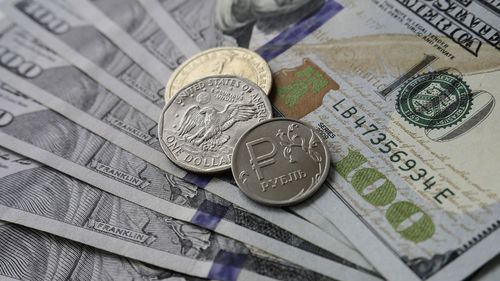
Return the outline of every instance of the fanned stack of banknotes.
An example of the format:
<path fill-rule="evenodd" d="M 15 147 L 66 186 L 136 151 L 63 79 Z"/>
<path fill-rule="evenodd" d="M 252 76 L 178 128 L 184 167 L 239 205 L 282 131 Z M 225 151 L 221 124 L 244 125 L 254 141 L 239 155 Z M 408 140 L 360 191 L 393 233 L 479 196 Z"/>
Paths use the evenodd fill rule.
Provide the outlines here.
<path fill-rule="evenodd" d="M 500 276 L 500 211 L 499 165 L 500 111 L 496 106 L 500 77 L 500 2 L 493 0 L 103 0 L 0 0 L 0 277 L 6 280 L 460 280 L 498 280 Z M 184 161 L 206 168 L 237 159 L 207 160 L 206 154 L 223 151 L 235 137 L 229 131 L 238 128 L 240 135 L 249 127 L 232 122 L 213 134 L 199 124 L 220 125 L 210 117 L 223 112 L 239 113 L 238 121 L 249 119 L 246 104 L 253 102 L 252 112 L 264 110 L 241 93 L 255 86 L 255 91 L 269 92 L 270 116 L 288 118 L 308 127 L 318 139 L 307 144 L 293 132 L 272 133 L 247 147 L 254 164 L 232 173 L 203 174 L 168 160 L 195 146 L 204 147 L 199 155 L 184 156 Z M 267 206 L 242 192 L 250 170 L 271 171 L 275 147 L 293 165 L 298 150 L 310 151 L 317 142 L 325 145 L 329 165 L 324 182 L 305 202 L 286 207 Z M 256 182 L 263 193 L 286 188 L 284 184 L 310 173 L 301 170 Z M 253 68 L 239 67 L 253 60 L 253 52 L 265 60 Z M 179 146 L 169 136 L 168 129 L 187 140 Z M 225 106 L 210 106 L 210 97 L 219 95 Z M 277 136 L 271 149 L 259 147 Z M 262 74 L 269 67 L 272 78 Z M 214 56 L 211 50 L 224 50 Z"/>

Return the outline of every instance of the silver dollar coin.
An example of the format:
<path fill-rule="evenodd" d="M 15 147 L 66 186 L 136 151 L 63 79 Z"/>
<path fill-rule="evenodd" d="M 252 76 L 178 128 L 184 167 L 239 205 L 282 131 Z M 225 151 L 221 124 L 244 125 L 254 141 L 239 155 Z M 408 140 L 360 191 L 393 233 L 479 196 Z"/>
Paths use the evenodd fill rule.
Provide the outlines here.
<path fill-rule="evenodd" d="M 300 121 L 286 118 L 275 118 L 261 123 L 248 130 L 240 139 L 236 145 L 232 160 L 232 173 L 239 187 L 247 196 L 256 201 L 267 205 L 280 206 L 295 204 L 311 196 L 322 184 L 327 177 L 330 164 L 330 156 L 326 146 L 321 138 L 314 129 Z"/>
<path fill-rule="evenodd" d="M 241 77 L 226 75 L 209 76 L 195 81 L 180 89 L 169 101 L 164 108 L 158 124 L 160 145 L 169 159 L 179 166 L 193 172 L 206 173 L 220 172 L 231 168 L 231 159 L 235 145 L 240 136 L 250 127 L 272 117 L 271 105 L 264 91 L 254 83 Z"/>

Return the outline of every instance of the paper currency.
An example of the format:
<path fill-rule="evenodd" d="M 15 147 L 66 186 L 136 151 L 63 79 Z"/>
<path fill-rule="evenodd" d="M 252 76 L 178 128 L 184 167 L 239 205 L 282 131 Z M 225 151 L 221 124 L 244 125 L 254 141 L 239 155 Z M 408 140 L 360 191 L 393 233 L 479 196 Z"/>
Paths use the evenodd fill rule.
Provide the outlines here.
<path fill-rule="evenodd" d="M 322 232 L 310 227 L 302 220 L 296 218 L 281 210 L 266 208 L 253 204 L 233 186 L 216 179 L 209 180 L 197 177 L 191 174 L 187 174 L 170 163 L 164 160 L 157 143 L 157 137 L 151 134 L 155 125 L 145 117 L 135 114 L 131 114 L 131 108 L 120 102 L 126 109 L 120 114 L 114 114 L 110 120 L 98 121 L 104 118 L 103 113 L 95 114 L 94 109 L 83 106 L 89 98 L 99 100 L 104 97 L 95 98 L 81 91 L 72 91 L 77 97 L 73 98 L 69 97 L 66 92 L 61 89 L 50 89 L 56 93 L 48 93 L 39 86 L 33 87 L 34 85 L 9 74 L 12 82 L 16 81 L 16 87 L 48 105 L 65 116 L 116 144 L 145 159 L 156 166 L 172 174 L 192 181 L 210 191 L 262 217 L 266 217 L 269 221 L 288 231 L 298 235 L 308 241 L 326 249 L 367 268 L 371 267 L 359 254 Z M 61 48 L 60 40 L 54 37 L 32 21 L 24 14 L 15 9 L 4 5 L 13 19 L 35 31 L 45 35 L 39 38 L 64 52 L 67 48 Z M 90 83 L 96 87 L 89 77 L 84 77 L 85 84 Z M 104 93 L 110 97 L 106 91 L 99 91 L 99 96 Z M 86 101 L 82 104 L 76 105 L 75 101 Z M 20 48 L 20 50 L 32 52 L 27 48 Z M 97 71 L 92 77 L 100 77 Z M 53 83 L 48 83 L 47 86 L 57 86 Z M 43 57 L 36 56 L 37 59 L 43 60 Z M 53 52 L 49 52 L 52 56 L 56 56 Z M 60 101 L 66 98 L 66 103 Z M 77 89 L 82 87 L 68 87 Z M 59 98 L 54 99 L 53 94 Z M 68 79 L 67 83 L 74 80 Z M 117 134 L 118 130 L 123 131 Z M 60 75 L 64 75 L 63 70 Z"/>
<path fill-rule="evenodd" d="M 327 218 L 337 226 L 386 278 L 393 280 L 461 280 L 498 253 L 498 232 L 500 205 L 496 175 L 497 159 L 500 152 L 494 140 L 499 137 L 496 97 L 498 80 L 500 76 L 500 60 L 498 44 L 500 19 L 492 9 L 473 1 L 327 1 L 325 5 L 336 2 L 342 9 L 319 28 L 309 30 L 309 36 L 271 61 L 276 89 L 271 101 L 285 116 L 302 119 L 315 126 L 330 146 L 335 169 L 329 176 L 329 188 L 305 206 L 294 208 L 296 212 L 312 220 L 306 209 L 312 205 Z M 318 21 L 321 15 L 313 16 L 307 21 Z"/>
<path fill-rule="evenodd" d="M 118 254 L 164 268 L 199 277 L 223 280 L 288 280 L 289 276 L 297 275 L 299 280 L 315 280 L 328 278 L 274 258 L 264 252 L 254 251 L 242 243 L 194 225 L 173 219 L 97 189 L 24 157 L 1 149 L 1 186 L 3 195 L 0 201 L 0 219 L 43 231 L 100 249 Z"/>
<path fill-rule="evenodd" d="M 143 7 L 152 17 L 157 23 L 162 30 L 175 42 L 182 42 L 182 47 L 180 49 L 186 57 L 191 57 L 194 55 L 198 54 L 201 50 L 191 39 L 188 34 L 185 33 L 180 25 L 167 13 L 162 8 L 157 6 L 157 3 L 150 1 L 137 0 Z"/>
<path fill-rule="evenodd" d="M 181 48 L 185 45 L 183 41 L 169 42 L 159 52 L 156 41 L 148 36 L 168 38 L 168 34 L 182 31 L 168 26 L 166 34 L 157 24 L 151 22 L 153 20 L 136 0 L 129 0 L 125 2 L 119 0 L 85 1 L 76 1 L 68 0 L 72 7 L 104 34 L 119 46 L 131 57 L 160 81 L 165 81 L 163 80 L 171 74 L 162 70 L 166 67 L 175 71 L 170 78 L 165 90 L 165 97 L 166 101 L 182 87 L 188 83 L 206 76 L 223 74 L 236 75 L 246 78 L 256 83 L 267 93 L 271 90 L 271 74 L 266 62 L 247 49 L 228 48 L 208 50 L 194 55 L 181 68 L 176 69 L 179 65 L 171 62 L 180 60 L 174 56 L 169 60 L 165 60 L 165 53 L 169 54 L 174 50 L 177 54 L 176 48 L 170 45 L 174 44 Z M 135 45 L 140 44 L 143 48 Z M 153 58 L 149 58 L 152 54 Z"/>
<path fill-rule="evenodd" d="M 57 52 L 59 56 L 69 61 L 85 73 L 96 80 L 102 85 L 126 101 L 151 119 L 156 120 L 159 115 L 164 104 L 163 99 L 165 81 L 158 81 L 142 68 L 123 52 L 116 45 L 83 19 L 80 15 L 71 10 L 65 1 L 3 1 L 3 10 L 7 13 L 14 12 L 13 16 L 28 30 L 37 30 L 36 34 L 46 46 Z M 48 13 L 53 20 L 51 24 L 45 24 L 45 13 Z M 15 6 L 9 6 L 15 2 Z"/>
<path fill-rule="evenodd" d="M 65 2 L 70 3 L 74 11 L 76 11 L 89 22 L 93 23 L 96 28 L 119 46 L 123 52 L 124 52 L 136 62 L 139 62 L 157 81 L 166 82 L 172 73 L 186 58 L 180 49 L 182 46 L 182 42 L 174 43 L 149 15 L 139 3 L 135 0 L 122 0 L 80 1 L 63 0 Z"/>
<path fill-rule="evenodd" d="M 160 268 L 106 252 L 92 247 L 36 230 L 5 222 L 0 222 L 0 235 L 3 239 L 0 245 L 0 277 L 7 280 L 11 278 L 17 280 L 37 280 L 41 279 L 56 280 L 142 280 L 149 278 L 162 278 L 162 280 L 181 281 L 197 281 L 206 280 Z"/>
<path fill-rule="evenodd" d="M 313 270 L 323 272 L 338 279 L 361 278 L 372 277 L 353 264 L 321 249 L 291 233 L 277 227 L 263 219 L 249 213 L 228 202 L 185 181 L 165 173 L 159 169 L 97 136 L 58 114 L 29 99 L 25 95 L 13 90 L 8 86 L 4 86 L 1 97 L 6 122 L 0 130 L 0 145 L 19 153 L 27 153 L 31 158 L 120 197 L 168 216 L 187 221 L 267 250 L 271 254 L 284 257 L 313 268 Z M 338 276 L 340 270 L 345 277 Z M 307 261 L 301 261 L 307 256 Z"/>
<path fill-rule="evenodd" d="M 219 46 L 238 46 L 254 50 L 265 45 L 288 27 L 295 24 L 321 7 L 324 1 L 320 0 L 307 1 L 305 0 L 293 1 L 219 1 L 212 0 L 206 1 L 198 1 L 194 0 L 182 1 L 154 0 L 138 0 L 170 37 L 182 33 L 187 34 L 189 38 L 182 37 L 183 46 L 189 46 L 188 50 L 202 50 Z M 177 27 L 170 30 L 169 27 Z"/>

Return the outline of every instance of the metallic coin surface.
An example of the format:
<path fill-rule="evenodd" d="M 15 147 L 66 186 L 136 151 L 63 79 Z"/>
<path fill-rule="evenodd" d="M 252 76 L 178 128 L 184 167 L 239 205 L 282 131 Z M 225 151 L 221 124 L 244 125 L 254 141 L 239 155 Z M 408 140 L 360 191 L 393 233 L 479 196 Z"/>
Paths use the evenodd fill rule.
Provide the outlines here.
<path fill-rule="evenodd" d="M 304 200 L 310 196 L 322 185 L 328 174 L 330 163 L 330 157 L 327 147 L 315 130 L 301 121 L 284 118 L 275 118 L 260 123 L 253 127 L 242 135 L 235 148 L 232 160 L 232 173 L 239 187 L 247 196 L 256 201 L 267 205 L 282 206 L 294 204 Z"/>
<path fill-rule="evenodd" d="M 254 83 L 244 78 L 227 75 L 216 75 L 207 77 L 194 81 L 178 91 L 165 106 L 162 113 L 158 124 L 160 145 L 170 160 L 189 171 L 204 173 L 212 173 L 230 169 L 232 153 L 239 137 L 250 127 L 272 117 L 271 105 L 265 93 Z"/>
<path fill-rule="evenodd" d="M 272 73 L 266 61 L 261 56 L 254 52 L 247 49 L 236 47 L 220 47 L 207 50 L 198 54 L 181 64 L 171 76 L 165 88 L 165 98 L 166 102 L 181 88 L 193 81 L 212 75 L 233 75 L 245 78 L 256 83 L 259 87 L 263 89 L 266 94 L 270 93 L 272 81 Z"/>

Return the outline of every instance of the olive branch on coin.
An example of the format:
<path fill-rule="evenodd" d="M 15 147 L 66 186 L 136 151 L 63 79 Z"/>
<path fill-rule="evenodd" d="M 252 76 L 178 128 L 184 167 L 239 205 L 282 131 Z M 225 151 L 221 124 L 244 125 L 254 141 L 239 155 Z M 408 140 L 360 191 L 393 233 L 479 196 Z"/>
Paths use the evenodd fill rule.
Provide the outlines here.
<path fill-rule="evenodd" d="M 290 124 L 287 128 L 287 132 L 285 133 L 279 128 L 276 135 L 282 140 L 278 143 L 283 147 L 283 154 L 285 158 L 288 158 L 289 163 L 294 163 L 297 161 L 293 158 L 292 151 L 292 147 L 299 147 L 314 161 L 312 162 L 318 163 L 318 171 L 312 179 L 311 185 L 307 188 L 303 189 L 302 193 L 309 189 L 309 188 L 313 186 L 319 181 L 321 176 L 322 164 L 321 165 L 322 158 L 320 154 L 313 149 L 318 146 L 318 142 L 311 128 L 310 131 L 311 135 L 308 141 L 303 137 L 300 136 L 293 130 L 299 126 L 296 124 Z"/>
<path fill-rule="evenodd" d="M 321 162 L 322 158 L 319 153 L 313 150 L 315 148 L 319 145 L 312 130 L 310 130 L 311 136 L 306 146 L 306 140 L 293 131 L 299 126 L 296 124 L 292 124 L 288 126 L 286 135 L 280 128 L 276 134 L 280 139 L 280 146 L 284 147 L 283 154 L 288 160 L 291 163 L 295 163 L 296 161 L 292 156 L 292 147 L 300 147 L 305 153 L 309 155 L 311 159 L 315 162 Z M 285 134 L 288 139 L 287 141 L 285 138 Z"/>

